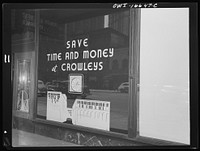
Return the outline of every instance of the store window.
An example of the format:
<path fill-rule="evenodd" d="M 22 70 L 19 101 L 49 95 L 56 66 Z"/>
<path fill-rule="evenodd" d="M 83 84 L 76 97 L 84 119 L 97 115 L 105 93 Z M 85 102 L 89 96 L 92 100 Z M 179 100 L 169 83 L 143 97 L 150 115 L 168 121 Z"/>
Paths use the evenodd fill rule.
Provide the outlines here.
<path fill-rule="evenodd" d="M 189 68 L 189 8 L 169 8 L 167 9 L 142 9 L 141 22 L 141 36 L 140 59 L 140 84 L 139 107 L 139 130 L 140 136 L 144 136 L 176 142 L 187 144 L 190 144 L 190 97 Z"/>
<path fill-rule="evenodd" d="M 35 61 L 34 61 L 35 41 L 35 11 L 32 9 L 11 9 L 11 45 L 12 59 L 11 63 L 12 69 L 13 93 L 13 113 L 17 116 L 27 118 L 31 118 L 33 114 L 33 110 L 32 108 L 34 101 L 34 75 L 33 73 L 35 69 L 34 70 L 34 65 Z"/>
<path fill-rule="evenodd" d="M 19 112 L 20 117 L 28 118 L 32 120 L 36 118 L 62 123 L 68 125 L 81 126 L 115 132 L 125 133 L 128 137 L 137 138 L 143 137 L 187 144 L 190 144 L 190 115 L 189 50 L 189 9 L 185 8 L 171 9 L 149 9 L 116 11 L 111 13 L 104 13 L 103 8 L 100 14 L 93 10 L 93 16 L 90 9 L 82 9 L 26 10 L 13 10 L 11 20 L 12 24 L 12 32 L 13 74 L 13 108 L 15 117 Z M 38 33 L 38 24 L 36 24 L 36 20 L 39 21 L 39 36 Z M 34 17 L 37 13 L 40 15 L 38 20 L 38 16 Z M 39 43 L 35 42 L 39 39 Z M 36 111 L 34 108 L 36 103 Z"/>
<path fill-rule="evenodd" d="M 78 10 L 64 10 L 40 10 L 40 34 L 38 60 L 38 76 L 37 111 L 37 117 L 48 120 L 70 124 L 118 132 L 127 133 L 128 127 L 128 94 L 129 85 L 122 85 L 129 82 L 128 75 L 130 71 L 120 68 L 121 58 L 123 55 L 123 59 L 129 60 L 129 11 L 127 10 L 89 18 L 87 17 L 89 9 L 83 11 L 83 18 L 75 21 L 68 19 L 66 20 L 69 14 L 75 15 Z M 126 64 L 128 70 L 128 61 Z"/>

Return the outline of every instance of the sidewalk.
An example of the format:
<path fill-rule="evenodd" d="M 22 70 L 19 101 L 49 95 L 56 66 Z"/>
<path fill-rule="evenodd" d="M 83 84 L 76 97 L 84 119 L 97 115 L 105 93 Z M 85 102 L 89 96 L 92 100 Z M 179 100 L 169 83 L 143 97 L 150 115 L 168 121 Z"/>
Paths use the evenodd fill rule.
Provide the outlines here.
<path fill-rule="evenodd" d="M 54 147 L 63 146 L 68 146 L 72 147 L 74 146 L 78 147 L 79 145 L 71 143 L 56 139 L 51 138 L 36 134 L 23 131 L 14 129 L 12 131 L 12 147 L 51 147 L 56 146 Z"/>

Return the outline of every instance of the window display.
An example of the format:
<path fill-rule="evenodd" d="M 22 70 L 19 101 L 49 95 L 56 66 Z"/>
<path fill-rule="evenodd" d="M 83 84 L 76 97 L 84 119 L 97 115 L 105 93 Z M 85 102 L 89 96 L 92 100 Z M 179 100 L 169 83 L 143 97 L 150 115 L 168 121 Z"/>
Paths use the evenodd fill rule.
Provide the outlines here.
<path fill-rule="evenodd" d="M 129 87 L 127 86 L 122 91 L 120 85 L 125 82 L 129 83 L 128 76 L 129 72 L 128 68 L 129 52 L 129 24 L 129 11 L 122 11 L 115 13 L 94 17 L 71 22 L 64 22 L 65 10 L 60 10 L 60 13 L 63 13 L 63 20 L 59 21 L 55 19 L 50 21 L 56 24 L 55 28 L 63 29 L 57 33 L 61 35 L 59 39 L 50 34 L 46 34 L 40 32 L 38 63 L 38 79 L 44 82 L 47 95 L 59 93 L 61 96 L 66 95 L 66 104 L 62 113 L 65 119 L 61 120 L 49 118 L 47 115 L 50 111 L 48 102 L 49 100 L 48 96 L 38 94 L 37 103 L 37 117 L 49 120 L 56 120 L 67 124 L 71 123 L 86 127 L 97 128 L 114 131 L 123 130 L 124 133 L 127 133 L 128 123 L 128 101 Z M 43 10 L 40 14 L 43 19 L 48 20 L 53 19 L 49 16 L 55 15 L 53 10 Z M 82 107 L 74 109 L 74 106 L 80 102 L 78 99 L 82 99 L 82 103 L 89 102 L 91 103 L 88 108 Z M 96 116 L 102 114 L 103 121 L 94 121 L 93 113 L 99 112 Z M 80 114 L 77 110 L 88 110 L 90 117 L 87 117 L 85 112 Z M 96 106 L 98 103 L 102 105 L 102 109 L 97 110 Z M 82 118 L 88 118 L 85 123 Z M 57 99 L 59 103 L 61 98 Z M 60 109 L 54 109 L 54 112 Z M 61 110 L 57 114 L 61 114 Z M 126 59 L 126 68 L 125 65 L 125 61 Z M 44 15 L 48 12 L 48 15 Z M 106 27 L 104 25 L 106 21 Z M 92 28 L 86 28 L 90 26 Z M 116 61 L 119 63 L 116 65 Z"/>
<path fill-rule="evenodd" d="M 87 127 L 101 129 L 109 131 L 110 129 L 110 102 L 106 101 L 92 100 L 80 99 L 76 99 L 76 100 L 73 105 L 72 110 L 72 114 L 73 120 L 72 118 L 72 123 L 76 125 L 85 126 Z"/>
<path fill-rule="evenodd" d="M 82 74 L 72 75 L 74 74 L 69 74 L 69 93 L 78 93 L 82 94 L 83 93 L 83 89 L 82 88 L 84 87 L 83 76 Z"/>
<path fill-rule="evenodd" d="M 82 146 L 96 137 L 100 143 L 110 145 L 112 141 L 118 140 L 121 146 L 121 140 L 131 144 L 172 145 L 191 145 L 192 125 L 194 119 L 191 115 L 194 103 L 191 98 L 193 97 L 192 86 L 190 79 L 190 57 L 193 51 L 189 51 L 193 46 L 188 42 L 193 41 L 190 34 L 190 8 L 167 8 L 145 9 L 141 8 L 121 9 L 100 9 L 78 8 L 74 9 L 66 7 L 61 9 L 57 8 L 53 9 L 12 9 L 11 14 L 11 25 L 12 31 L 11 40 L 12 53 L 11 58 L 12 74 L 13 98 L 12 110 L 13 116 L 13 128 L 20 129 L 67 141 L 75 141 Z M 10 58 L 5 56 L 5 60 Z"/>

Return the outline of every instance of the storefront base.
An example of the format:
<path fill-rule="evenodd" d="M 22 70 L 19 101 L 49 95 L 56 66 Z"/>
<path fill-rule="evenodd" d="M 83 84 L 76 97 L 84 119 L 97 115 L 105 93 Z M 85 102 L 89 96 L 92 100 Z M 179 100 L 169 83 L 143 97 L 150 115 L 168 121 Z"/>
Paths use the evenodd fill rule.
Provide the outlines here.
<path fill-rule="evenodd" d="M 37 134 L 56 139 L 61 140 L 72 143 L 85 146 L 145 146 L 148 144 L 144 144 L 137 142 L 124 139 L 117 138 L 109 136 L 102 135 L 93 133 L 91 133 L 79 130 L 74 130 L 58 126 L 47 124 L 49 123 L 44 123 L 33 121 L 35 120 L 30 120 L 17 117 L 13 117 L 13 128 Z"/>
<path fill-rule="evenodd" d="M 78 144 L 71 143 L 64 141 L 47 137 L 33 133 L 30 133 L 25 131 L 14 129 L 12 129 L 12 147 L 78 147 L 82 145 L 76 145 Z"/>

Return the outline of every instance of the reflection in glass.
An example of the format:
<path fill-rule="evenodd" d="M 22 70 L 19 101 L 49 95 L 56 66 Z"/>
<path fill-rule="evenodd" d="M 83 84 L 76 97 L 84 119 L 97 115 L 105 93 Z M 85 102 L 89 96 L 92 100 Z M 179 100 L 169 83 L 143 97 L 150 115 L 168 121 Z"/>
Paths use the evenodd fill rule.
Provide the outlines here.
<path fill-rule="evenodd" d="M 18 99 L 17 100 L 17 110 L 25 112 L 29 112 L 29 103 L 30 97 L 29 99 L 30 82 L 30 61 L 26 60 L 21 60 L 19 61 L 18 62 L 18 80 L 17 95 Z"/>
<path fill-rule="evenodd" d="M 122 131 L 127 134 L 128 120 L 128 93 L 129 85 L 119 86 L 122 84 L 129 81 L 128 78 L 129 70 L 128 72 L 129 54 L 129 11 L 122 11 L 109 14 L 65 23 L 63 18 L 59 21 L 55 19 L 56 13 L 50 10 L 43 11 L 41 11 L 41 19 L 46 20 L 50 20 L 56 24 L 56 26 L 52 26 L 51 30 L 44 32 L 40 31 L 40 41 L 39 46 L 40 46 L 38 62 L 39 63 L 38 72 L 38 80 L 43 82 L 42 87 L 45 87 L 47 91 L 61 92 L 67 96 L 67 108 L 71 109 L 76 99 L 83 99 L 86 101 L 91 100 L 106 101 L 110 102 L 110 131 Z M 69 93 L 69 74 L 84 74 L 84 79 L 83 94 L 75 94 Z M 40 118 L 46 119 L 47 115 L 47 98 L 44 92 L 44 95 L 38 95 L 37 100 L 37 116 Z M 67 12 L 70 10 L 59 10 L 59 13 L 65 15 L 65 11 Z M 62 36 L 56 37 L 53 31 L 58 31 L 57 34 Z M 53 54 L 55 58 L 51 60 Z M 68 123 L 67 120 L 63 123 Z M 55 57 L 59 55 L 62 57 Z"/>

